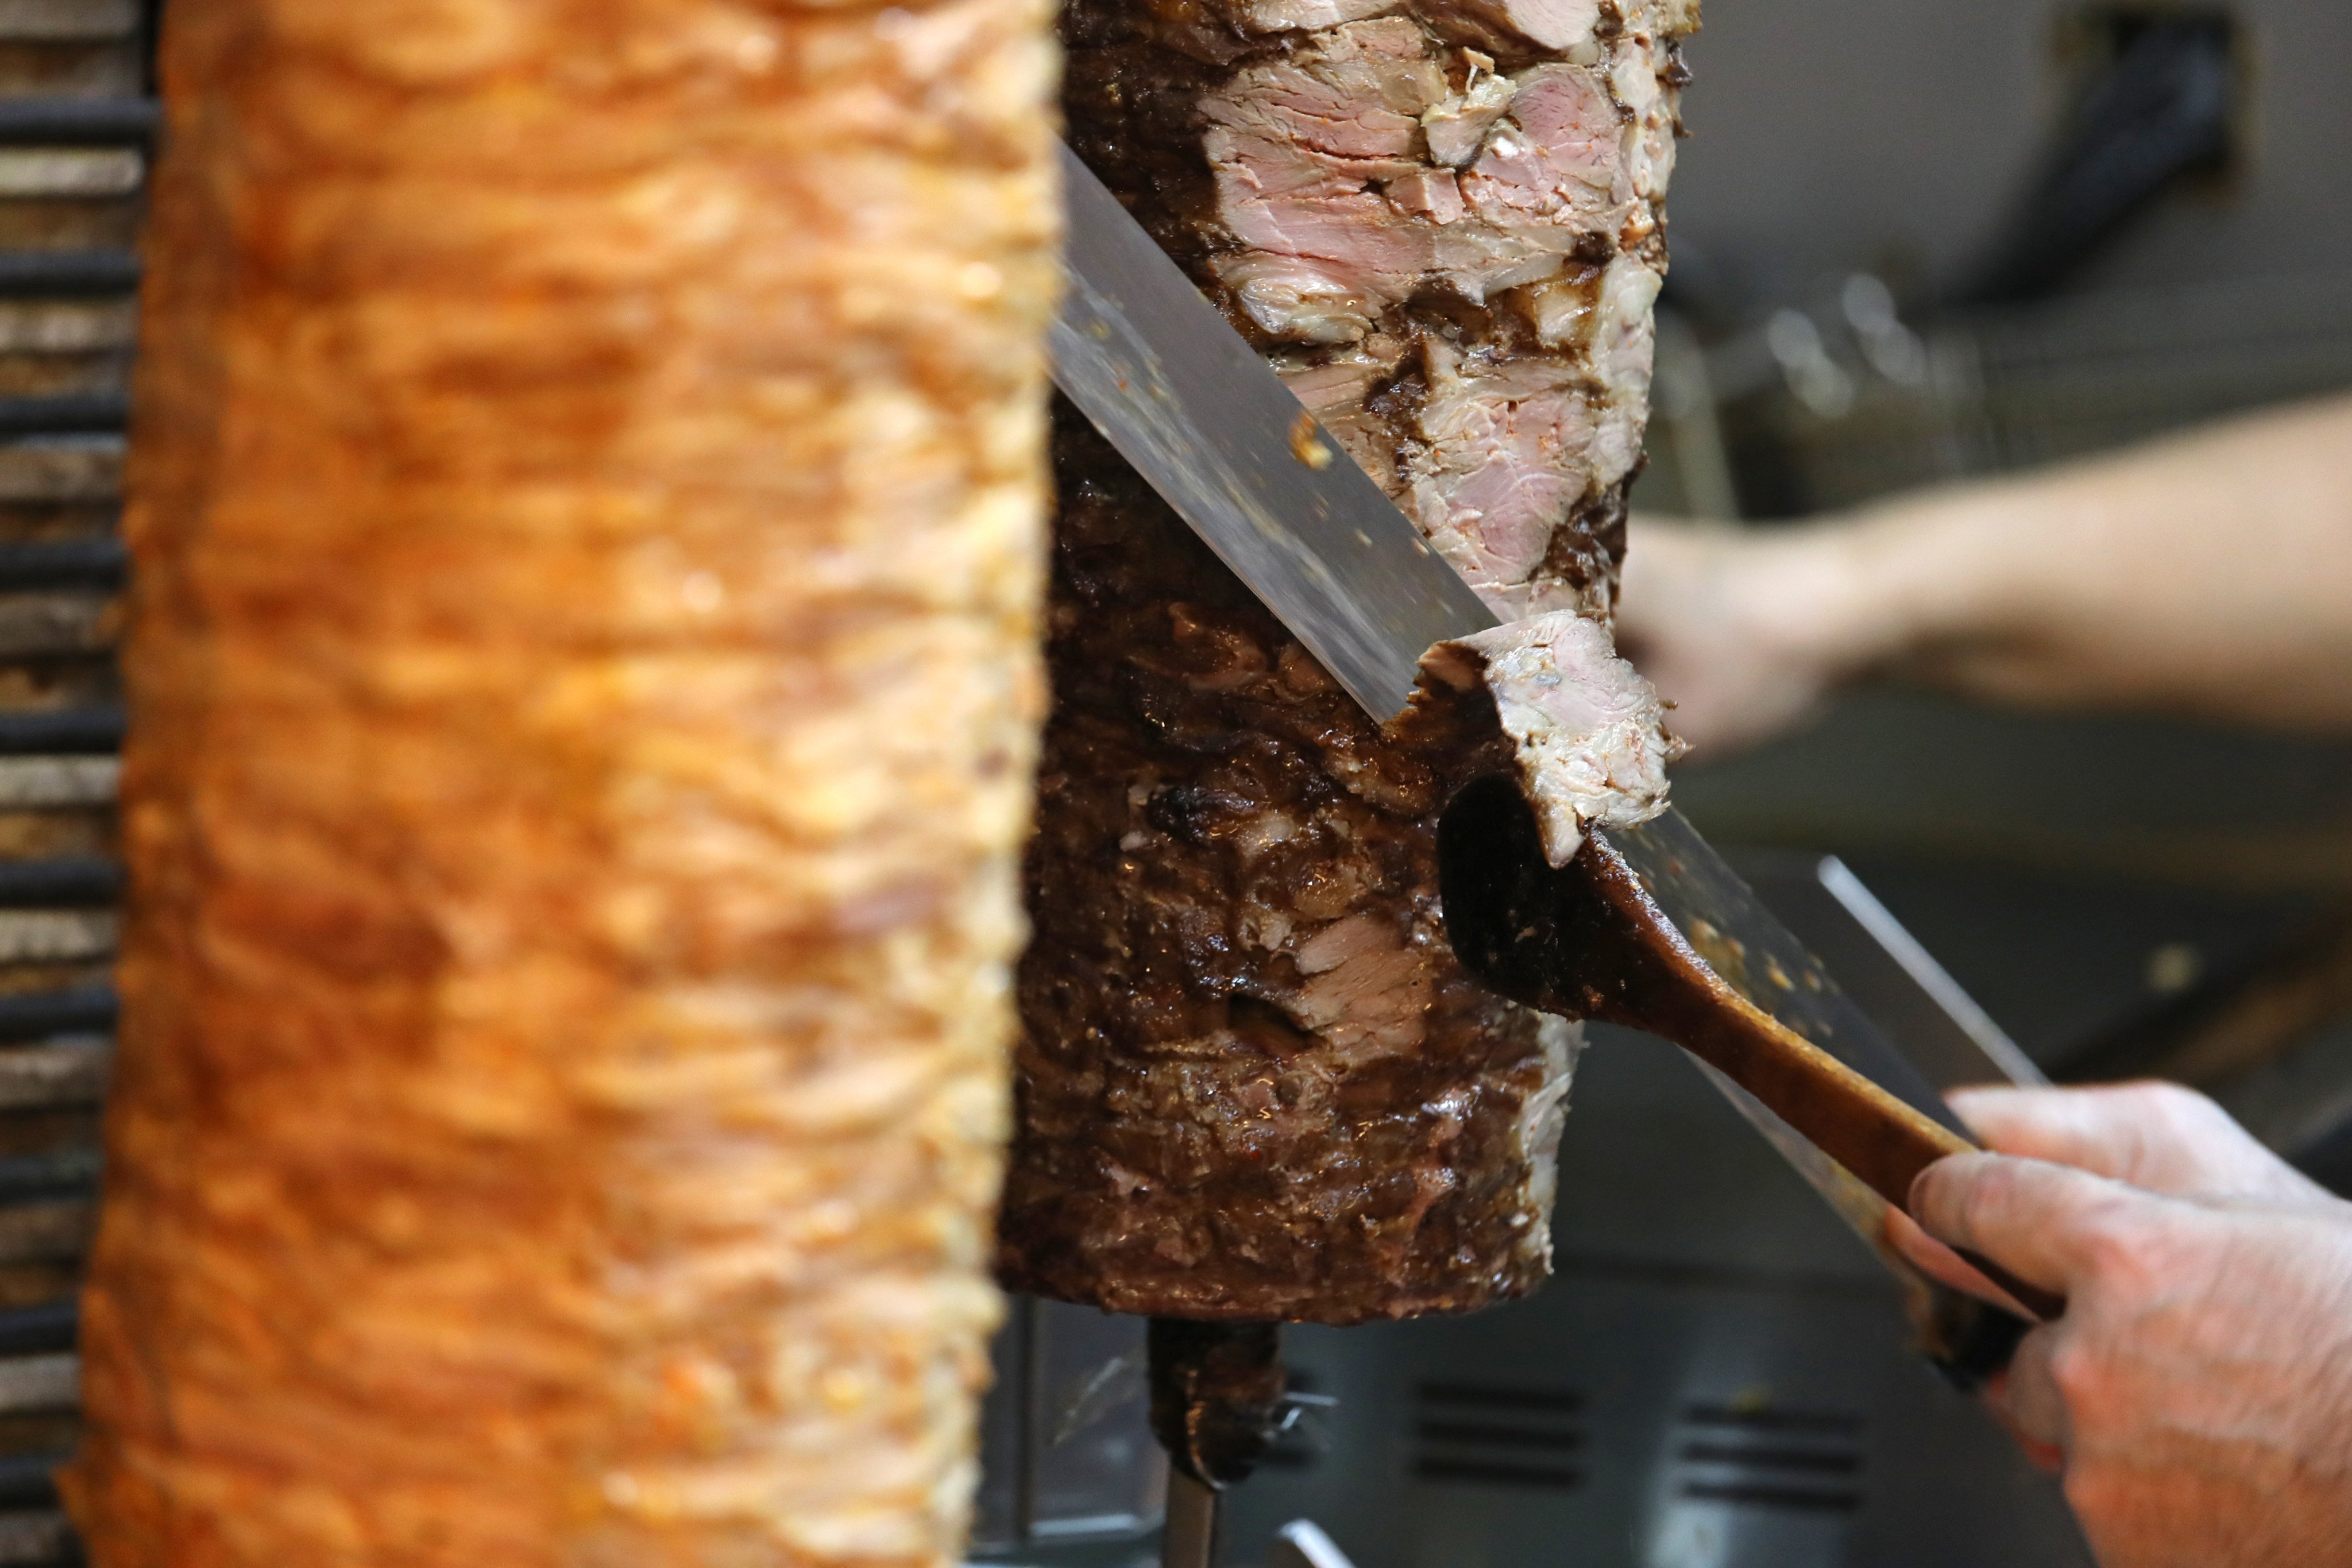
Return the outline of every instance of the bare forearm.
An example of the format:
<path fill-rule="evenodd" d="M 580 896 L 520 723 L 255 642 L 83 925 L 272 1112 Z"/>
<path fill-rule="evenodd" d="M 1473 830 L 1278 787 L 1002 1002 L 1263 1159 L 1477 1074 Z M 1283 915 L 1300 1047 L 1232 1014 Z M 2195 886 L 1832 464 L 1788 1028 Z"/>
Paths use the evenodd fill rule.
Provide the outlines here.
<path fill-rule="evenodd" d="M 2261 723 L 2307 728 L 2352 728 L 2352 399 L 2252 419 L 2095 463 L 1892 503 L 1792 542 L 1822 592 L 1821 634 L 1836 644 L 1828 658 L 1849 674 L 1888 671 L 1992 700 L 2029 704 L 2160 707 Z"/>
<path fill-rule="evenodd" d="M 1680 705 L 1675 727 L 1704 752 L 1754 743 L 1799 721 L 1837 686 L 1877 674 L 1919 680 L 1990 700 L 2040 706 L 2165 709 L 2273 727 L 2352 731 L 2352 397 L 2248 419 L 2119 456 L 2029 476 L 1897 499 L 1850 517 L 1796 529 L 1716 531 L 1637 518 L 1627 560 L 1618 632 L 1634 662 Z"/>

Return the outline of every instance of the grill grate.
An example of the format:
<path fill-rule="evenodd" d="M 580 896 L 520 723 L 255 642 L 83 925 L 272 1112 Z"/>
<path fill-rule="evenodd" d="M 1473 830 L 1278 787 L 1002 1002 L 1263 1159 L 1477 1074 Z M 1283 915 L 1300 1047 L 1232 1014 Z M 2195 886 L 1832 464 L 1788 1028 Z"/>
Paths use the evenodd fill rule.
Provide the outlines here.
<path fill-rule="evenodd" d="M 1583 1395 L 1573 1391 L 1460 1383 L 1423 1383 L 1416 1390 L 1412 1473 L 1423 1482 L 1560 1491 L 1580 1488 L 1585 1476 L 1578 1458 L 1585 1447 Z"/>
<path fill-rule="evenodd" d="M 110 973 L 120 883 L 113 804 L 123 721 L 113 651 L 127 564 L 116 530 L 140 269 L 134 247 L 157 111 L 151 96 L 151 9 L 131 0 L 0 0 L 0 1568 L 50 1568 L 80 1556 L 50 1475 L 79 1438 L 76 1289 L 95 1216 L 100 1165 L 98 1126 L 116 1010 Z"/>

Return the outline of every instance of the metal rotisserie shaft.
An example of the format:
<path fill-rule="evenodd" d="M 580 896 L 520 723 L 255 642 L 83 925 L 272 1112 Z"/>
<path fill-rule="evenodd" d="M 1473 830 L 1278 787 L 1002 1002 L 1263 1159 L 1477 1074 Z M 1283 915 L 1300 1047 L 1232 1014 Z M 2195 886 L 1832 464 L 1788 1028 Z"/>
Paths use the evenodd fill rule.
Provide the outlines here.
<path fill-rule="evenodd" d="M 1162 1546 L 1162 1568 L 1211 1568 L 1214 1561 L 1219 1492 L 1248 1477 L 1278 1432 L 1286 1415 L 1286 1376 L 1279 1358 L 1279 1326 L 1269 1322 L 1231 1324 L 1155 1318 L 1150 1321 L 1148 1343 L 1152 1429 L 1172 1461 L 1168 1521 Z"/>

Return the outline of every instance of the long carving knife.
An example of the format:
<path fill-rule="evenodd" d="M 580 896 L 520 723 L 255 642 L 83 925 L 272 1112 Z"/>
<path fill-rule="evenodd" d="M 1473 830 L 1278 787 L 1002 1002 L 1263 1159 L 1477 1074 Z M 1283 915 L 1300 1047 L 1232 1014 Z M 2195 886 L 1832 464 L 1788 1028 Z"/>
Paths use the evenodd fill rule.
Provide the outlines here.
<path fill-rule="evenodd" d="M 1069 215 L 1065 303 L 1050 337 L 1055 381 L 1070 400 L 1368 711 L 1384 722 L 1404 708 L 1428 647 L 1494 626 L 1496 617 L 1095 176 L 1065 147 L 1062 161 Z M 1906 1205 L 1911 1178 L 1933 1160 L 1974 1145 L 1926 1078 L 1826 981 L 1798 942 L 1679 815 L 1591 838 L 1570 868 L 1556 871 L 1533 852 L 1525 805 L 1502 788 L 1470 791 L 1449 813 L 1441 843 L 1449 933 L 1465 960 L 1499 990 L 1549 1010 L 1628 1023 L 1673 1040 L 1720 1070 L 1891 1205 Z"/>
<path fill-rule="evenodd" d="M 1068 205 L 1066 297 L 1050 338 L 1055 380 L 1075 405 L 1362 706 L 1383 721 L 1402 710 L 1412 691 L 1419 658 L 1433 643 L 1495 626 L 1496 618 L 1379 489 L 1318 426 L 1290 391 L 1066 146 L 1061 155 Z"/>

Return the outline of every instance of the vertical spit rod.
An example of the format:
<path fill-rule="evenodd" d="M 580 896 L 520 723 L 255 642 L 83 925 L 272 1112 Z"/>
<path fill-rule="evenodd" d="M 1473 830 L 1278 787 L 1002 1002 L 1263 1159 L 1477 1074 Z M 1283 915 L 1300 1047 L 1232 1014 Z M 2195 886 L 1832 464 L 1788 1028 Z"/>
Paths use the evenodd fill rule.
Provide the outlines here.
<path fill-rule="evenodd" d="M 1176 1468 L 1170 1474 L 1165 1525 L 1160 1559 L 1161 1568 L 1213 1568 L 1220 1511 L 1220 1491 Z"/>
<path fill-rule="evenodd" d="M 1219 1499 L 1223 1489 L 1246 1478 L 1278 1430 L 1283 1418 L 1286 1380 L 1279 1358 L 1278 1329 L 1272 1323 L 1225 1324 L 1154 1318 L 1149 1328 L 1152 1426 L 1172 1466 L 1161 1568 L 1214 1568 Z"/>

